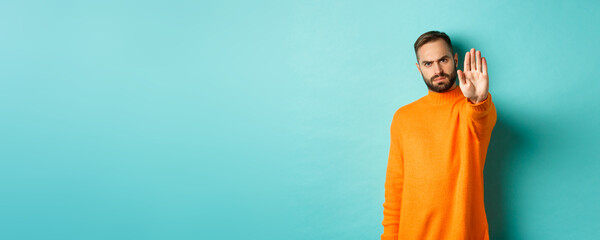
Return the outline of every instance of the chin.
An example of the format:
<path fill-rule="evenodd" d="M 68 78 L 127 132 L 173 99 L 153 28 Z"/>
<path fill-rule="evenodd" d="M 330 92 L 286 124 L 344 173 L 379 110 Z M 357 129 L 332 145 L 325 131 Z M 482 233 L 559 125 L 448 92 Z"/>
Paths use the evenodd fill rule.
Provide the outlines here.
<path fill-rule="evenodd" d="M 443 84 L 439 85 L 435 85 L 435 86 L 432 90 L 436 92 L 444 92 L 449 91 L 452 87 L 452 85 L 450 84 Z"/>

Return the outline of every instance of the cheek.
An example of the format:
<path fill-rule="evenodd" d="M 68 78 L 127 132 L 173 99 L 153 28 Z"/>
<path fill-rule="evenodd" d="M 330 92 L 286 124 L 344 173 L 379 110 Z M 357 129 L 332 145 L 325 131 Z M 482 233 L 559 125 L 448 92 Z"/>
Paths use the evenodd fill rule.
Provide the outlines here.
<path fill-rule="evenodd" d="M 434 76 L 428 71 L 423 71 L 422 73 L 424 77 L 428 79 L 432 76 Z"/>
<path fill-rule="evenodd" d="M 446 73 L 452 73 L 455 69 L 454 65 L 450 64 L 445 68 Z"/>

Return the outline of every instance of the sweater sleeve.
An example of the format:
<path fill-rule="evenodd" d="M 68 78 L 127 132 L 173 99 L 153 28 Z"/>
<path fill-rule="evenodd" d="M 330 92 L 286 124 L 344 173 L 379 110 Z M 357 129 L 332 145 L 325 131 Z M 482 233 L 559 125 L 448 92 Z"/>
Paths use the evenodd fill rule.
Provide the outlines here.
<path fill-rule="evenodd" d="M 383 204 L 383 219 L 382 224 L 384 228 L 384 232 L 381 236 L 381 240 L 398 240 L 398 235 L 399 225 L 402 194 L 403 188 L 403 177 L 404 173 L 403 168 L 402 140 L 399 133 L 397 113 L 392 120 L 390 135 L 391 135 L 390 147 L 385 182 L 385 201 Z"/>
<path fill-rule="evenodd" d="M 469 128 L 476 133 L 480 137 L 484 135 L 491 134 L 491 132 L 496 123 L 497 117 L 496 109 L 492 99 L 491 93 L 488 93 L 488 97 L 483 101 L 476 104 L 472 103 L 465 97 L 466 105 L 466 110 L 469 120 Z"/>

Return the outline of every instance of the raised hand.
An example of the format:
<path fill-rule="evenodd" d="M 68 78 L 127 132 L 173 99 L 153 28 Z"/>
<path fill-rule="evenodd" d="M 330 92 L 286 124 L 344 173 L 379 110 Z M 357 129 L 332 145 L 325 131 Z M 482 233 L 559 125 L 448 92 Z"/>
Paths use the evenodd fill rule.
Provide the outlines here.
<path fill-rule="evenodd" d="M 468 98 L 472 103 L 478 103 L 485 100 L 487 98 L 489 86 L 489 81 L 487 69 L 487 64 L 486 59 L 481 57 L 481 51 L 476 51 L 473 47 L 470 51 L 465 54 L 464 67 L 464 71 L 458 70 L 457 72 L 460 83 L 460 87 L 462 91 L 464 96 Z"/>

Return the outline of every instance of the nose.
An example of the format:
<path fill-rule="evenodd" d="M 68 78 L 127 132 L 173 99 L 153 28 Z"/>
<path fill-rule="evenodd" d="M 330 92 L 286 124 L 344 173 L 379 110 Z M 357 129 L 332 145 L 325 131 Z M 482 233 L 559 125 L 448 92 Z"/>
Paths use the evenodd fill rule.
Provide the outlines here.
<path fill-rule="evenodd" d="M 442 66 L 438 63 L 434 63 L 434 67 L 433 68 L 436 75 L 438 75 L 442 73 L 443 73 L 443 71 Z"/>

